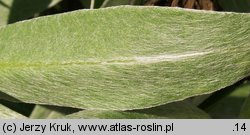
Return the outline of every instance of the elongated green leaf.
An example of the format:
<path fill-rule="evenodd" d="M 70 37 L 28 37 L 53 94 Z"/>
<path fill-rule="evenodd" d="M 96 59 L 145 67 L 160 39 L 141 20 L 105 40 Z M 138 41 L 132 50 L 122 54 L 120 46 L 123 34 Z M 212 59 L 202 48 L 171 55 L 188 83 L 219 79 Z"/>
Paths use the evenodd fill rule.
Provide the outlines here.
<path fill-rule="evenodd" d="M 46 106 L 36 105 L 36 106 L 32 112 L 30 116 L 30 118 L 35 119 L 43 119 L 47 118 L 48 119 L 61 117 L 66 115 L 74 113 L 80 111 L 79 109 L 71 108 L 65 108 L 54 106 Z"/>
<path fill-rule="evenodd" d="M 37 105 L 34 109 L 31 115 L 30 114 L 30 118 L 35 119 L 43 119 L 56 117 L 60 117 L 64 116 L 64 114 L 60 112 L 56 111 L 53 110 L 44 106 Z"/>
<path fill-rule="evenodd" d="M 0 105 L 0 119 L 22 119 L 26 118 L 26 117 L 10 109 L 6 107 L 1 104 Z"/>
<path fill-rule="evenodd" d="M 131 112 L 116 111 L 100 110 L 83 110 L 85 111 L 80 111 L 80 112 L 69 115 L 63 117 L 59 117 L 61 120 L 61 118 L 72 119 L 105 119 L 151 119 L 156 118 L 154 119 L 161 118 L 166 118 L 159 116 L 150 114 L 146 114 Z"/>
<path fill-rule="evenodd" d="M 165 105 L 147 109 L 128 111 L 111 111 L 91 110 L 86 110 L 82 111 L 69 115 L 63 118 L 97 118 L 122 119 L 138 119 L 142 118 L 146 119 L 151 118 L 178 118 L 210 118 L 210 116 L 190 103 L 186 102 L 181 102 L 172 103 Z"/>
<path fill-rule="evenodd" d="M 48 118 L 51 113 L 54 113 L 54 111 L 43 106 L 37 105 L 36 105 L 30 116 L 31 119 L 43 119 Z M 58 113 L 59 116 L 61 116 L 61 113 Z"/>
<path fill-rule="evenodd" d="M 187 118 L 185 119 L 194 118 L 210 118 L 210 116 L 208 114 L 197 107 L 190 102 L 186 101 L 180 101 L 178 102 L 171 103 L 164 105 L 155 107 L 146 109 L 137 110 L 129 111 L 131 112 L 147 114 L 150 114 L 159 116 L 167 118 Z"/>
<path fill-rule="evenodd" d="M 101 109 L 122 110 L 147 108 L 180 100 L 193 96 L 213 92 L 232 84 L 250 74 L 250 14 L 222 13 L 197 11 L 172 8 L 123 6 L 96 10 L 79 11 L 66 14 L 45 17 L 0 28 L 0 91 L 14 97 L 23 102 L 64 106 L 87 109 Z"/>

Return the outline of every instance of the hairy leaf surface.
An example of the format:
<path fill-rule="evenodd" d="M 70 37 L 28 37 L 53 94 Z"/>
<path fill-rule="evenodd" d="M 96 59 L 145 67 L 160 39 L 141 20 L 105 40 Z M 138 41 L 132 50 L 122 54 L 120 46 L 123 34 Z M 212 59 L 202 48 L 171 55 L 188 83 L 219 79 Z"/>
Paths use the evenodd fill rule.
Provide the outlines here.
<path fill-rule="evenodd" d="M 234 83 L 250 74 L 250 14 L 223 13 L 187 10 L 174 8 L 120 6 L 96 10 L 84 10 L 58 15 L 43 17 L 0 28 L 0 91 L 17 99 L 22 102 L 53 105 L 89 109 L 129 110 L 147 108 L 162 105 L 170 102 L 182 100 L 188 97 L 210 93 L 225 87 Z"/>
<path fill-rule="evenodd" d="M 195 119 L 193 118 L 200 119 L 204 118 L 207 119 L 211 117 L 206 113 L 190 103 L 185 101 L 180 101 L 182 102 L 177 102 L 164 105 L 156 107 L 146 109 L 129 111 L 114 111 L 94 110 L 89 110 L 79 111 L 79 112 L 68 115 L 61 118 L 72 118 L 76 119 L 82 118 L 89 119 L 94 118 L 107 119 L 151 119 L 168 118 L 168 119 L 172 118 L 179 119 L 179 118 L 186 119 Z"/>

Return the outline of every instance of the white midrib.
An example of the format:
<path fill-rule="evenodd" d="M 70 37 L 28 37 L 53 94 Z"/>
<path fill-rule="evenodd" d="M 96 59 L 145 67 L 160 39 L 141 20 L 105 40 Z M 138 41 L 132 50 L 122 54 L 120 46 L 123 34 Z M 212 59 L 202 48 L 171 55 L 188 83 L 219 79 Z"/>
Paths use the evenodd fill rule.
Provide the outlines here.
<path fill-rule="evenodd" d="M 93 59 L 84 61 L 79 60 L 75 61 L 66 61 L 55 63 L 38 63 L 40 64 L 32 63 L 24 63 L 6 64 L 0 64 L 0 68 L 2 65 L 2 69 L 3 67 L 20 68 L 30 67 L 55 66 L 61 66 L 80 65 L 130 65 L 145 64 L 149 64 L 162 62 L 167 61 L 180 61 L 205 55 L 213 52 L 210 51 L 208 52 L 188 52 L 176 54 L 165 54 L 149 56 L 145 56 L 127 57 L 123 57 L 112 59 L 111 59 L 104 61 L 97 61 Z"/>
<path fill-rule="evenodd" d="M 211 53 L 213 53 L 210 51 L 208 52 L 189 52 L 178 54 L 165 54 L 150 56 L 144 56 L 130 57 L 126 57 L 118 59 L 114 59 L 111 61 L 102 62 L 102 64 L 123 64 L 127 65 L 138 64 L 148 64 L 161 62 L 168 61 L 179 61 L 187 59 L 204 55 Z"/>

